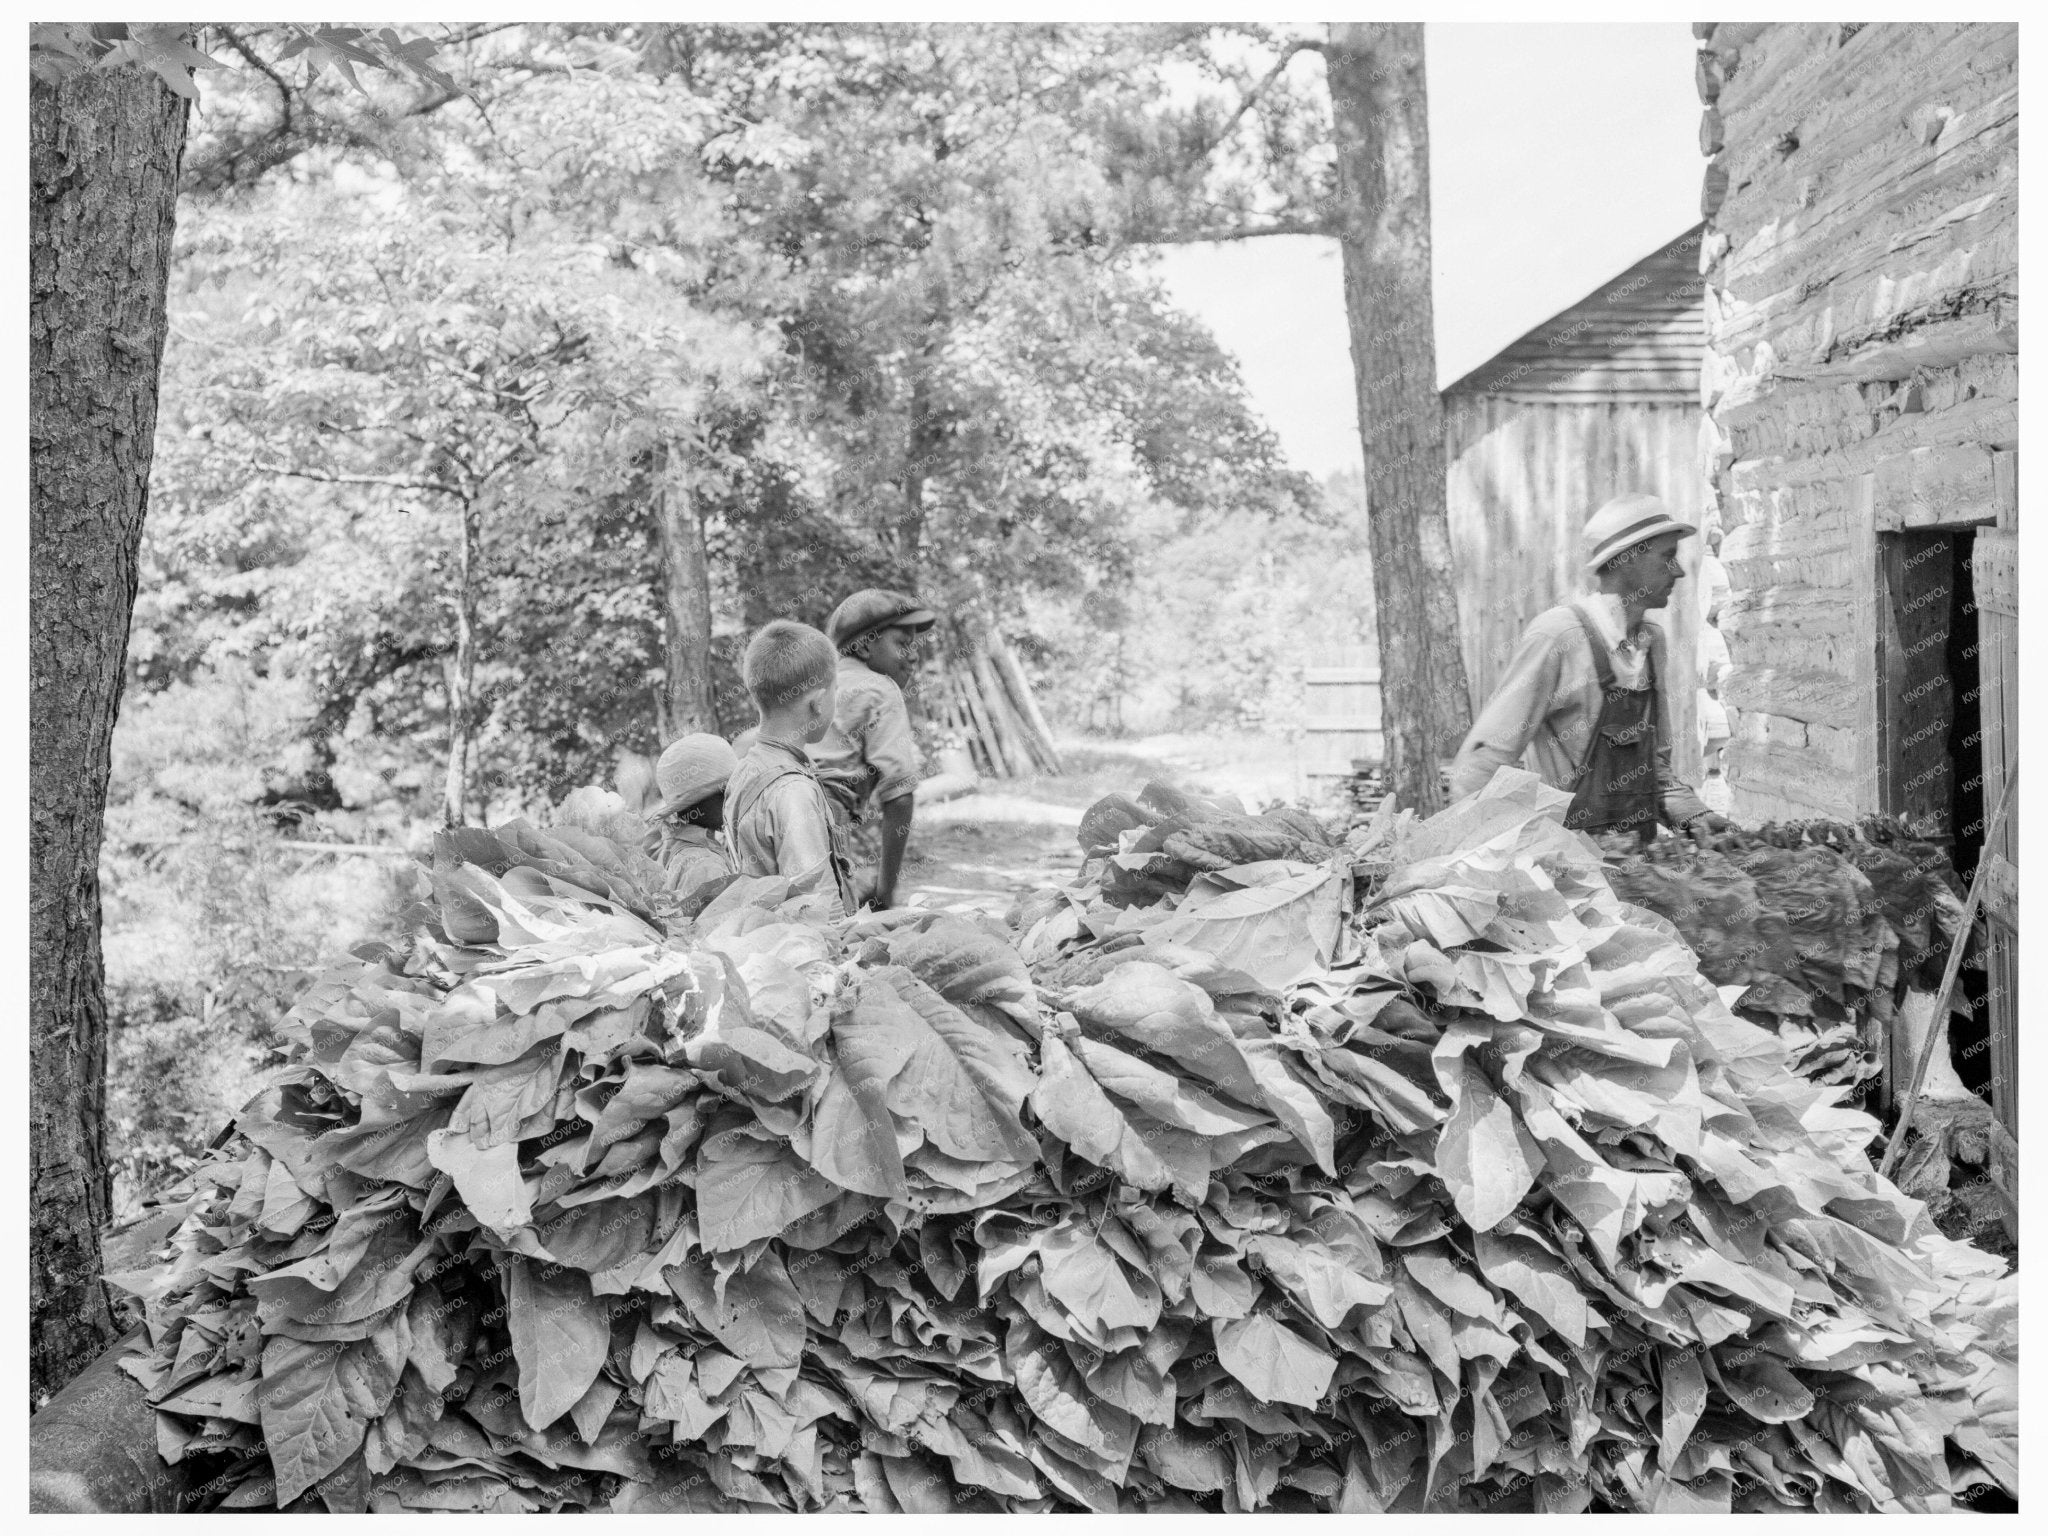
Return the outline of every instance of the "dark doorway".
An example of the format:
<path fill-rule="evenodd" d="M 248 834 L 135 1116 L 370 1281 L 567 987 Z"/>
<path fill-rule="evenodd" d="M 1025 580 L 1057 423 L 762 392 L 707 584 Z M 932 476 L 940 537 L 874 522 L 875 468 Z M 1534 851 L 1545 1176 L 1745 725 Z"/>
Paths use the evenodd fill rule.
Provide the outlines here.
<path fill-rule="evenodd" d="M 1966 881 L 1975 868 L 1983 837 L 1984 795 L 1977 656 L 1979 633 L 1971 559 L 1975 528 L 1947 531 L 1908 531 L 1879 535 L 1881 649 L 1879 718 L 1882 809 L 1907 819 L 1918 833 L 1948 848 L 1953 866 Z M 1960 1077 L 1973 1090 L 1987 1091 L 1992 1055 L 1981 1046 L 1987 1035 L 1984 971 L 1966 964 L 1957 989 L 1972 1011 L 1950 1023 L 1950 1045 Z"/>

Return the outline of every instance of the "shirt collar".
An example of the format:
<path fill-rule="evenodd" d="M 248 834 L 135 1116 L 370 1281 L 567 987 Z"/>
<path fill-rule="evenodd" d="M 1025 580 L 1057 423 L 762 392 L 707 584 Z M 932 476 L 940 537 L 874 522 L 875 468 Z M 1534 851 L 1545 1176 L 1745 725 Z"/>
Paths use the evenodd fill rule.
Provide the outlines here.
<path fill-rule="evenodd" d="M 1608 592 L 1596 592 L 1583 599 L 1583 607 L 1603 640 L 1611 650 L 1641 650 L 1647 638 L 1647 621 L 1640 621 L 1633 632 L 1625 631 L 1626 609 L 1620 595 Z"/>

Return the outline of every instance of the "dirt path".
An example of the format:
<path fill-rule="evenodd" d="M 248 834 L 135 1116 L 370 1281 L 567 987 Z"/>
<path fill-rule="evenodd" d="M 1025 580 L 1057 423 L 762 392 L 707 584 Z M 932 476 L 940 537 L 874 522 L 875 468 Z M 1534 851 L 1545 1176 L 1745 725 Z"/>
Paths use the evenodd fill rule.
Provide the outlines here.
<path fill-rule="evenodd" d="M 1292 755 L 1258 739 L 1169 736 L 1126 741 L 1064 740 L 1059 743 L 1067 774 L 989 783 L 986 791 L 918 810 L 902 882 L 905 904 L 987 913 L 1000 918 L 1018 896 L 1042 886 L 1070 879 L 1079 871 L 1080 853 L 1074 836 L 1084 810 L 1107 792 L 1135 793 L 1153 779 L 1198 792 L 1235 794 L 1251 808 L 1294 795 Z"/>

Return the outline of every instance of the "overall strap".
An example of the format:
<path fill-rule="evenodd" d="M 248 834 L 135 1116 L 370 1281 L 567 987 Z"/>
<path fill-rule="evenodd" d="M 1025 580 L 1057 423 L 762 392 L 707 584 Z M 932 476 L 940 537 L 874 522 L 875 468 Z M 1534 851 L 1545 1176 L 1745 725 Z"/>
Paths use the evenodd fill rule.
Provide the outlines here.
<path fill-rule="evenodd" d="M 730 842 L 734 832 L 748 817 L 768 788 L 788 777 L 806 777 L 802 769 L 794 766 L 785 766 L 752 782 L 742 783 L 738 794 L 731 797 L 726 807 L 725 828 Z"/>
<path fill-rule="evenodd" d="M 1607 697 L 1613 690 L 1616 679 L 1604 640 L 1582 607 L 1574 602 L 1572 611 L 1589 645 L 1601 699 L 1584 752 L 1575 769 L 1569 786 L 1576 792 L 1592 764 L 1599 741 L 1599 715 L 1604 711 Z"/>
<path fill-rule="evenodd" d="M 1579 604 L 1573 603 L 1572 610 L 1589 644 L 1597 677 L 1603 696 L 1614 688 L 1616 680 L 1606 643 L 1587 613 Z"/>

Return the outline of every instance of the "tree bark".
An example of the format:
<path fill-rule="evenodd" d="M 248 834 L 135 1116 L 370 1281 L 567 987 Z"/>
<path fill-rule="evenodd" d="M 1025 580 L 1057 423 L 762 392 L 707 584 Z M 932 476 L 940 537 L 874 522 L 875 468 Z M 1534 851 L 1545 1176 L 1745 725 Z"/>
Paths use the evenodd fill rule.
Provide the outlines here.
<path fill-rule="evenodd" d="M 121 697 L 152 456 L 179 162 L 186 134 L 187 104 L 145 68 L 82 69 L 57 84 L 31 83 L 30 978 L 30 1392 L 32 1406 L 63 1386 L 113 1339 L 115 1331 L 101 1284 L 100 1229 L 108 1217 L 111 1193 L 103 1126 L 107 1036 L 98 869 L 113 731 Z"/>
<path fill-rule="evenodd" d="M 693 496 L 676 471 L 673 448 L 663 450 L 662 474 L 656 494 L 656 519 L 661 557 L 661 589 L 665 647 L 664 733 L 664 743 L 685 734 L 718 731 L 711 671 L 712 614 L 707 551 L 702 519 Z"/>
<path fill-rule="evenodd" d="M 925 517 L 924 500 L 925 472 L 929 438 L 926 421 L 929 411 L 929 392 L 921 356 L 920 371 L 911 382 L 910 416 L 906 441 L 906 461 L 903 479 L 903 503 L 897 527 L 897 551 L 899 561 L 914 588 L 922 554 L 922 540 Z"/>
<path fill-rule="evenodd" d="M 481 495 L 470 495 L 461 501 L 455 610 L 455 647 L 446 664 L 450 741 L 444 795 L 444 821 L 449 827 L 461 826 L 465 823 L 468 793 L 474 687 L 478 570 L 481 540 Z"/>
<path fill-rule="evenodd" d="M 1441 807 L 1440 762 L 1454 753 L 1470 723 L 1470 704 L 1460 643 L 1447 514 L 1443 424 L 1434 353 L 1426 89 L 1421 24 L 1333 23 L 1325 55 L 1332 104 L 1344 286 L 1365 468 L 1368 538 L 1373 567 L 1389 791 L 1400 805 L 1426 815 Z"/>

